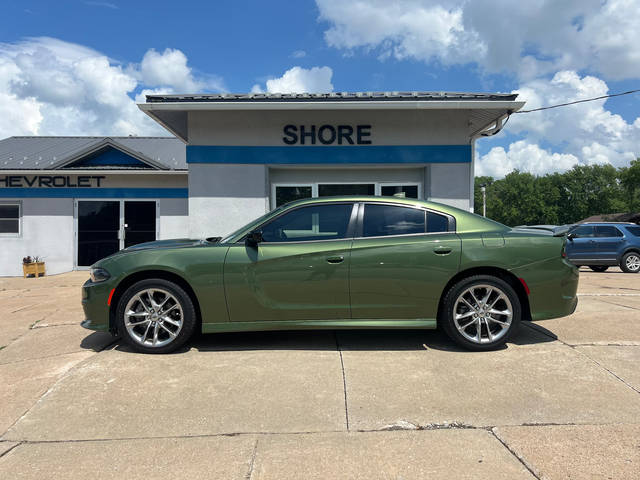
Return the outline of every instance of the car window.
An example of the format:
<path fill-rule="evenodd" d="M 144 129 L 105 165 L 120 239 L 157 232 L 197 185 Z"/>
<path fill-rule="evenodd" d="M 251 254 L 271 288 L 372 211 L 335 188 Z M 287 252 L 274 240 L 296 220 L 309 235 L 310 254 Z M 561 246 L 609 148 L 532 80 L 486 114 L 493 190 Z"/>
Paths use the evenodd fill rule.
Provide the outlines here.
<path fill-rule="evenodd" d="M 640 237 L 640 226 L 632 226 L 630 227 L 626 227 L 626 230 L 633 235 L 637 237 Z"/>
<path fill-rule="evenodd" d="M 584 225 L 575 228 L 569 233 L 572 233 L 574 237 L 580 238 L 589 237 L 593 237 L 594 235 L 594 231 L 593 226 L 591 226 Z"/>
<path fill-rule="evenodd" d="M 607 225 L 609 226 L 596 226 L 596 237 L 622 237 L 623 235 L 621 231 L 615 226 Z"/>
<path fill-rule="evenodd" d="M 449 221 L 448 217 L 432 212 L 427 212 L 427 233 L 447 232 L 449 229 Z"/>
<path fill-rule="evenodd" d="M 298 208 L 282 215 L 262 227 L 262 236 L 264 242 L 272 243 L 294 241 L 331 240 L 345 238 L 353 206 L 352 204 L 328 204 L 324 205 L 316 205 Z"/>
<path fill-rule="evenodd" d="M 425 210 L 399 206 L 367 204 L 365 206 L 363 224 L 363 237 L 369 237 L 380 236 L 401 235 L 421 233 L 425 233 Z"/>

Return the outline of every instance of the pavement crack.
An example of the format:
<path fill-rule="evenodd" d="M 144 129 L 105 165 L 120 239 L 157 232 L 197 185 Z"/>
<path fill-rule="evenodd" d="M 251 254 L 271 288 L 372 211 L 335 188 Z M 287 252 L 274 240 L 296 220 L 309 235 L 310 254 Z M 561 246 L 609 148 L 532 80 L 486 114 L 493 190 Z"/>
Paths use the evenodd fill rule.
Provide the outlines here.
<path fill-rule="evenodd" d="M 604 365 L 596 360 L 585 353 L 576 349 L 572 346 L 576 352 L 583 356 L 594 363 L 598 366 L 603 369 L 625 385 L 626 386 L 635 392 L 640 394 L 640 390 L 629 383 L 608 368 Z"/>
<path fill-rule="evenodd" d="M 345 409 L 345 416 L 346 430 L 350 431 L 349 420 L 348 403 L 346 378 L 342 351 L 339 342 L 337 332 L 334 331 L 334 335 L 336 343 L 336 348 L 339 354 L 341 366 L 342 375 L 343 383 L 344 401 Z"/>
<path fill-rule="evenodd" d="M 259 438 L 256 438 L 252 454 L 250 461 L 249 469 L 246 475 L 245 476 L 245 480 L 251 480 L 253 473 L 256 455 L 257 455 L 257 450 L 258 446 Z"/>
<path fill-rule="evenodd" d="M 4 457 L 6 455 L 14 449 L 21 445 L 22 445 L 23 442 L 17 442 L 16 444 L 9 448 L 5 451 L 1 453 L 0 454 L 0 458 Z"/>
<path fill-rule="evenodd" d="M 517 459 L 532 476 L 538 480 L 541 480 L 541 478 L 534 470 L 532 466 L 530 466 L 528 462 L 523 458 L 512 448 L 508 444 L 508 443 L 499 437 L 494 428 L 490 428 L 488 431 Z"/>

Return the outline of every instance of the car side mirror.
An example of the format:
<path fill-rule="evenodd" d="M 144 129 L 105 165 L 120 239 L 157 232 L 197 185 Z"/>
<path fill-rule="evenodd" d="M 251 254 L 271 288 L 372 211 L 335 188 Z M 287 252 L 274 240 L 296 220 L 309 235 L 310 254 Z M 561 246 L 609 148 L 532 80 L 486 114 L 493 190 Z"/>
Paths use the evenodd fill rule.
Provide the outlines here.
<path fill-rule="evenodd" d="M 253 247 L 257 247 L 263 240 L 262 230 L 254 230 L 247 234 L 246 239 L 245 241 L 248 246 Z"/>
<path fill-rule="evenodd" d="M 567 235 L 567 239 L 571 241 L 575 238 L 575 234 L 573 233 L 568 233 Z"/>

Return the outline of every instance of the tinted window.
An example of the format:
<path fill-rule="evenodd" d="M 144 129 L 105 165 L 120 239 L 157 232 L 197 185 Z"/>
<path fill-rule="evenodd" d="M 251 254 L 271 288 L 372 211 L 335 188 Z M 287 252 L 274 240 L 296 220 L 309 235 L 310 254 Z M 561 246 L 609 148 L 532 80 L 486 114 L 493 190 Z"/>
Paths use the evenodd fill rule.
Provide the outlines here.
<path fill-rule="evenodd" d="M 275 186 L 276 198 L 276 208 L 284 204 L 297 200 L 312 197 L 312 186 Z"/>
<path fill-rule="evenodd" d="M 263 241 L 268 242 L 304 241 L 317 240 L 327 240 L 345 238 L 352 210 L 352 204 L 336 204 L 334 205 L 318 205 L 299 208 L 284 214 L 262 227 Z"/>
<path fill-rule="evenodd" d="M 318 196 L 337 196 L 360 195 L 375 195 L 375 184 L 318 184 Z"/>
<path fill-rule="evenodd" d="M 20 206 L 17 204 L 0 204 L 0 233 L 13 234 L 19 234 L 20 232 L 19 224 L 20 210 Z"/>
<path fill-rule="evenodd" d="M 431 212 L 427 212 L 427 233 L 446 232 L 449 230 L 449 222 L 448 217 L 438 214 Z"/>
<path fill-rule="evenodd" d="M 381 188 L 381 196 L 395 196 L 407 198 L 418 198 L 418 185 L 404 186 L 400 186 L 383 185 Z"/>
<path fill-rule="evenodd" d="M 400 235 L 421 233 L 425 233 L 425 211 L 420 209 L 385 205 L 377 205 L 367 204 L 365 207 L 363 225 L 363 236 L 367 237 L 378 236 Z"/>
<path fill-rule="evenodd" d="M 623 235 L 621 231 L 614 226 L 596 226 L 596 237 L 622 237 Z"/>
<path fill-rule="evenodd" d="M 640 237 L 640 226 L 633 226 L 631 227 L 626 227 L 627 231 L 633 235 L 636 236 Z"/>
<path fill-rule="evenodd" d="M 577 227 L 570 231 L 576 237 L 593 237 L 594 235 L 593 226 L 586 226 L 585 225 Z"/>

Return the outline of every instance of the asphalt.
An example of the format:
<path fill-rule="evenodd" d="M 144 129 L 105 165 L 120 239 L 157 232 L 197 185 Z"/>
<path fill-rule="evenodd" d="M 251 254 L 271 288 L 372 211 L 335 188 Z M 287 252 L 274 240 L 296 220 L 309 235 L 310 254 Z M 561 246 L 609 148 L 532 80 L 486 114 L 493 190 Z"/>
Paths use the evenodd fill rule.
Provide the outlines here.
<path fill-rule="evenodd" d="M 524 325 L 506 348 L 493 352 L 473 353 L 460 350 L 438 331 L 308 331 L 202 335 L 178 353 L 161 356 L 135 354 L 109 335 L 81 329 L 80 286 L 86 278 L 86 271 L 34 279 L 0 277 L 0 478 L 200 478 L 241 479 L 336 478 L 523 479 L 640 478 L 640 275 L 625 274 L 616 269 L 601 274 L 582 269 L 579 289 L 580 301 L 575 315 Z"/>

